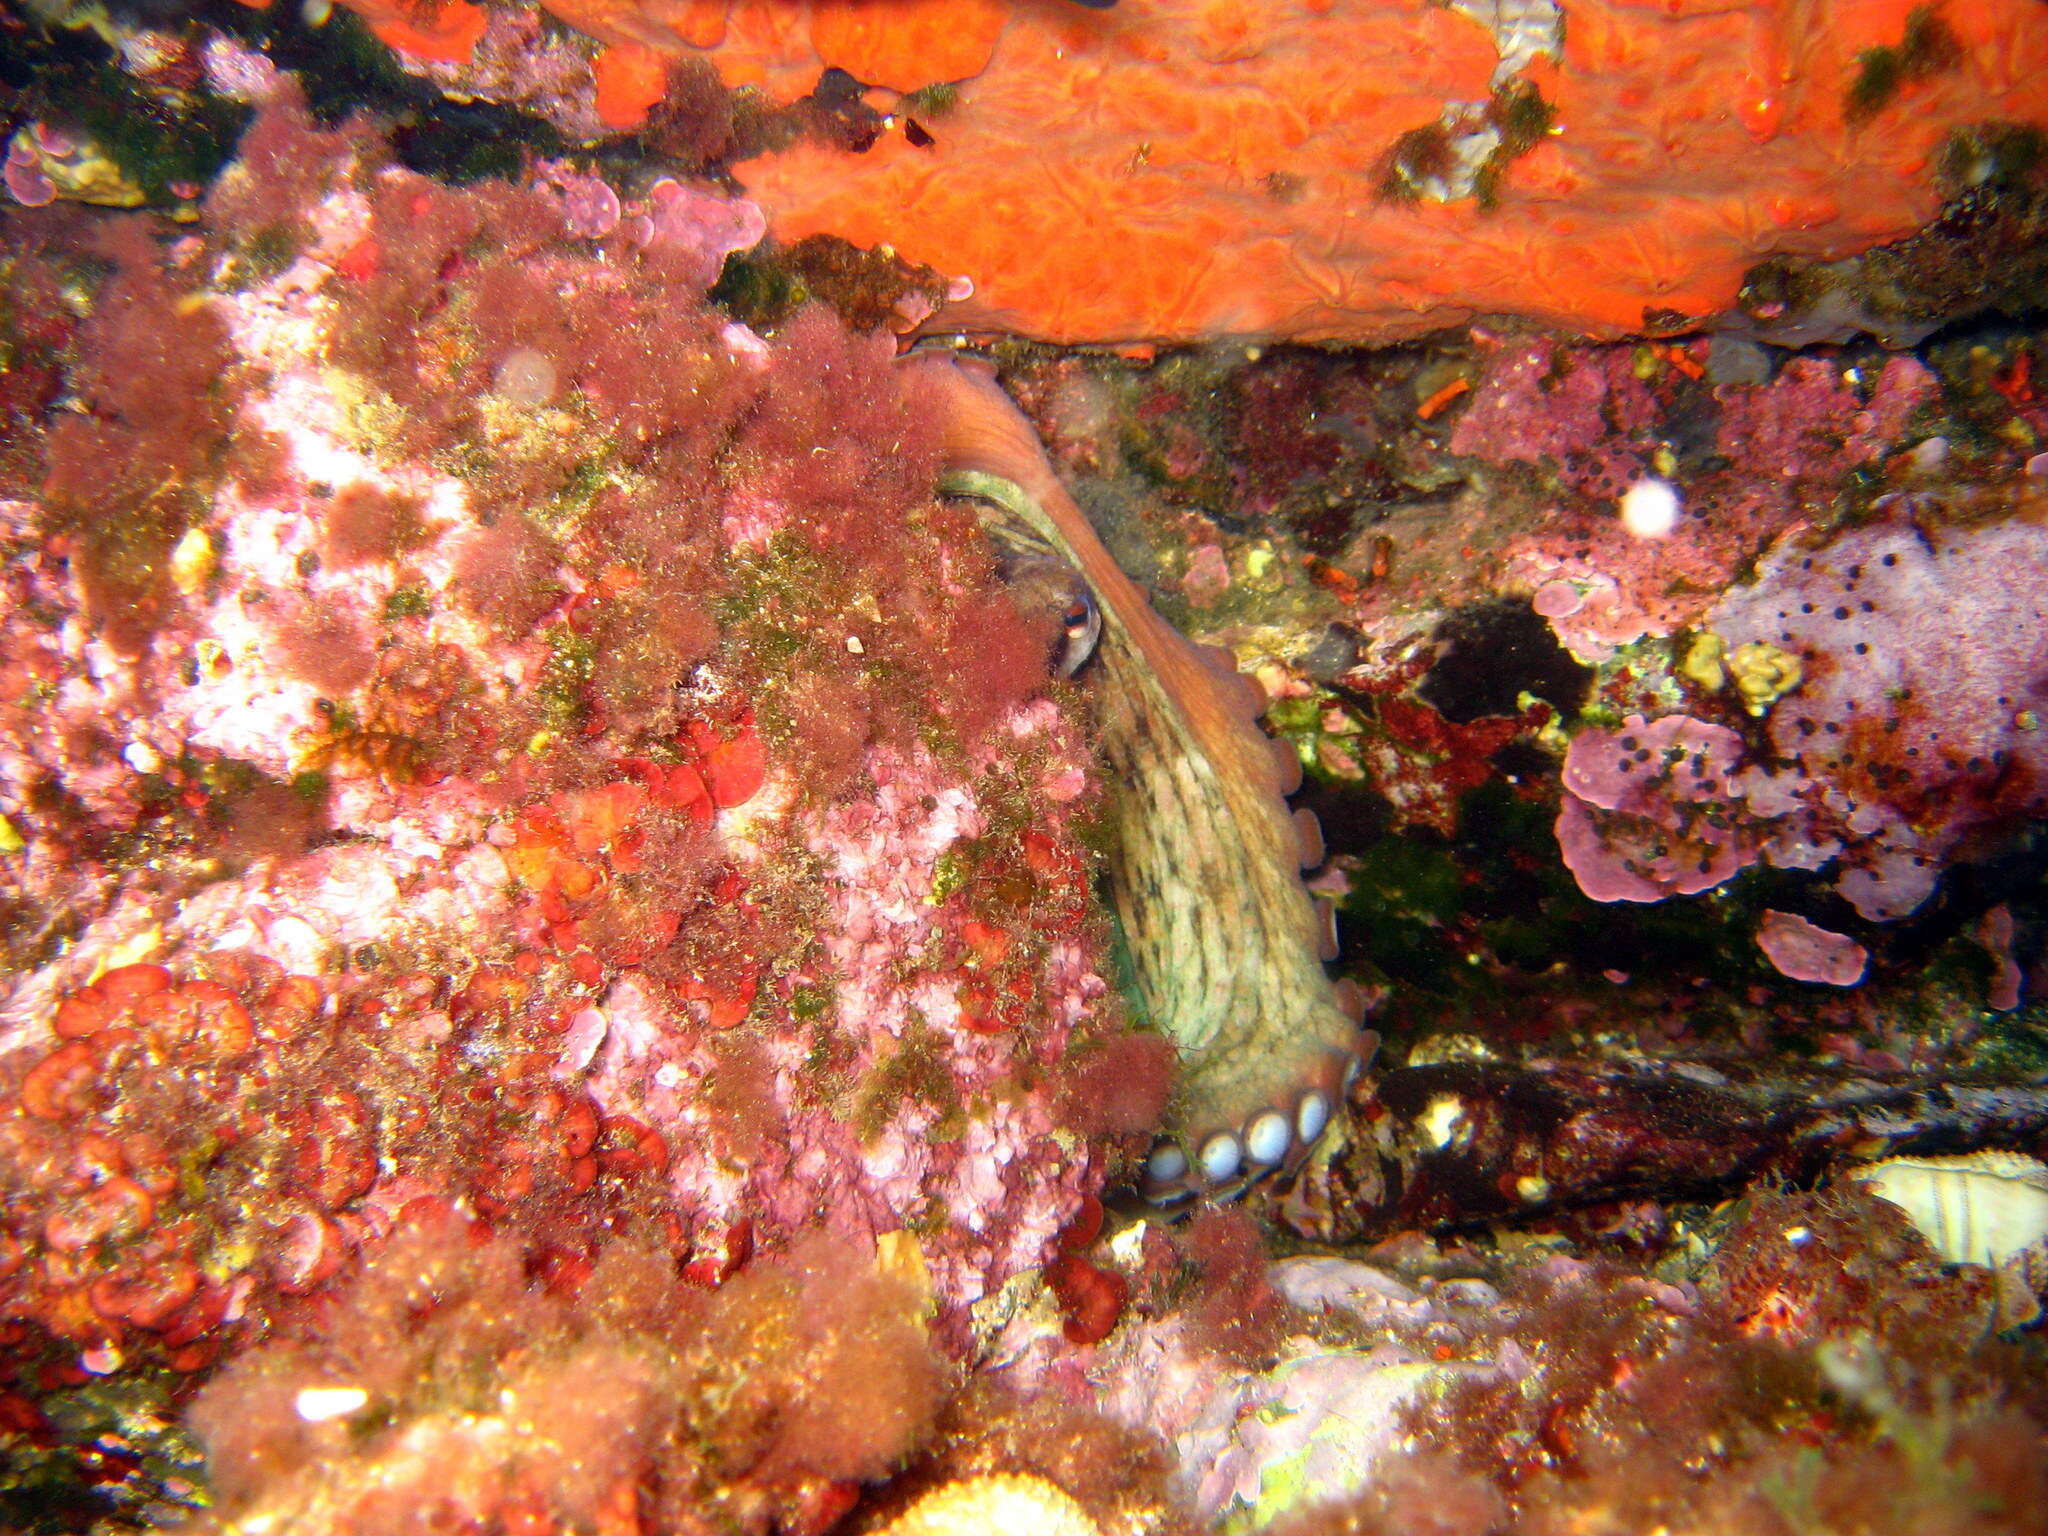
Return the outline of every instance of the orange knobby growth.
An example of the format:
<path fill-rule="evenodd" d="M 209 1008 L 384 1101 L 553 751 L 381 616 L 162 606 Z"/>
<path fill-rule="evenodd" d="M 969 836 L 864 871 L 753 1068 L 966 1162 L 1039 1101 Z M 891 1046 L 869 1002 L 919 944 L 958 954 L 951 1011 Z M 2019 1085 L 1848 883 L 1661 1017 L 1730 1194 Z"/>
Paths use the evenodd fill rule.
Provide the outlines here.
<path fill-rule="evenodd" d="M 751 800 L 764 783 L 766 770 L 765 750 L 750 713 L 742 717 L 732 738 L 723 740 L 707 722 L 691 721 L 686 728 L 688 742 L 703 761 L 703 776 L 715 804 L 721 809 L 730 809 Z"/>
<path fill-rule="evenodd" d="M 633 42 L 606 47 L 593 62 L 597 117 L 607 128 L 630 129 L 644 123 L 650 110 L 665 97 L 668 78 L 668 61 L 653 49 Z"/>
<path fill-rule="evenodd" d="M 988 66 L 1009 14 L 1008 0 L 898 0 L 883 6 L 867 0 L 815 0 L 811 14 L 810 39 L 822 63 L 843 69 L 864 84 L 908 92 L 933 84 L 957 81 L 977 75 Z"/>
<path fill-rule="evenodd" d="M 363 19 L 375 36 L 395 51 L 423 62 L 466 63 L 489 23 L 484 10 L 467 0 L 427 0 L 423 3 L 405 3 L 401 0 L 344 0 Z"/>

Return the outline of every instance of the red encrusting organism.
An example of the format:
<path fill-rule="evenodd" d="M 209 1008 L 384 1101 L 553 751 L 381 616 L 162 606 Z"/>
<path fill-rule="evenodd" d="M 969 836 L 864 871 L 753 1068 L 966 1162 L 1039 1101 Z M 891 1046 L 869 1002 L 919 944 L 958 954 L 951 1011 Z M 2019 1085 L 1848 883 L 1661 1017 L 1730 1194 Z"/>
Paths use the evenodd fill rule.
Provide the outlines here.
<path fill-rule="evenodd" d="M 1098 970 L 1104 939 L 1076 830 L 1091 778 L 1082 731 L 1045 676 L 1043 634 L 1008 604 L 971 514 L 933 503 L 918 408 L 887 349 L 811 309 L 765 341 L 705 307 L 672 223 L 691 207 L 736 229 L 746 218 L 710 188 L 663 204 L 663 239 L 638 241 L 635 210 L 594 236 L 540 185 L 443 186 L 397 166 L 368 129 L 322 130 L 281 84 L 171 256 L 139 226 L 109 225 L 68 352 L 37 351 L 89 411 L 32 444 L 48 463 L 3 505 L 11 560 L 0 766 L 10 907 L 0 1106 L 0 1293 L 9 1359 L 77 1385 L 162 1365 L 210 1388 L 200 1415 L 225 1509 L 293 1497 L 344 1428 L 293 1408 L 344 1361 L 396 1432 L 452 1436 L 442 1471 L 464 1465 L 450 1362 L 593 1425 L 563 1453 L 612 1470 L 548 1492 L 528 1462 L 490 1463 L 480 1520 L 600 1519 L 730 1493 L 740 1530 L 818 1518 L 921 1441 L 937 1398 L 931 1350 L 965 1353 L 971 1304 L 1039 1264 L 1146 1115 L 1090 1078 L 1131 1048 Z M 94 501 L 87 451 L 113 453 L 159 497 L 116 516 Z M 701 1346 L 654 1333 L 620 1289 L 716 1319 Z M 710 1459 L 649 1474 L 679 1413 Z M 547 1360 L 495 1352 L 503 1319 L 525 1319 Z M 994 984 L 993 1031 L 961 1002 L 968 972 Z M 77 234 L 60 208 L 41 216 L 49 250 Z M 768 1409 L 829 1381 L 807 1417 Z M 849 1289 L 826 1272 L 898 1257 Z M 441 1294 L 402 1327 L 394 1296 Z"/>

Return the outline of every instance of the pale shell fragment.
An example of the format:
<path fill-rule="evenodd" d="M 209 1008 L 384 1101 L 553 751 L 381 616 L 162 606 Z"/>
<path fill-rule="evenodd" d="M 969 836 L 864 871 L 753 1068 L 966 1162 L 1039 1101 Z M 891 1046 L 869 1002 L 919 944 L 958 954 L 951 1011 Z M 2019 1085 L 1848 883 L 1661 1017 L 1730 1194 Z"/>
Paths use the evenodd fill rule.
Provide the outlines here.
<path fill-rule="evenodd" d="M 1036 1536 L 1102 1536 L 1101 1529 L 1078 1502 L 1055 1484 L 1032 1475 L 995 1475 L 973 1477 L 946 1484 L 919 1499 L 885 1529 L 880 1536 Z"/>
<path fill-rule="evenodd" d="M 1939 1157 L 1900 1157 L 1850 1170 L 1849 1175 L 1880 1197 L 1901 1208 L 1945 1262 L 1978 1264 L 1993 1269 L 2048 1243 L 2048 1164 L 2018 1153 L 1981 1152 L 1967 1155 Z"/>

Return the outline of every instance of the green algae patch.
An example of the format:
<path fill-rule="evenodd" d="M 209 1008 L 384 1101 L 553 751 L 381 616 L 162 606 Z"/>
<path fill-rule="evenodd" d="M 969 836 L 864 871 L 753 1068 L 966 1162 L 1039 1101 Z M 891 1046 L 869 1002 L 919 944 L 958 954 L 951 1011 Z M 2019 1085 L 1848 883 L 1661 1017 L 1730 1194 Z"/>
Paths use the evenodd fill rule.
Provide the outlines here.
<path fill-rule="evenodd" d="M 924 1134 L 929 1141 L 954 1140 L 964 1129 L 965 1117 L 948 1045 L 921 1021 L 908 1028 L 894 1051 L 878 1060 L 865 1075 L 857 1090 L 853 1124 L 864 1141 L 876 1138 L 911 1104 L 922 1104 L 937 1112 L 937 1120 Z"/>

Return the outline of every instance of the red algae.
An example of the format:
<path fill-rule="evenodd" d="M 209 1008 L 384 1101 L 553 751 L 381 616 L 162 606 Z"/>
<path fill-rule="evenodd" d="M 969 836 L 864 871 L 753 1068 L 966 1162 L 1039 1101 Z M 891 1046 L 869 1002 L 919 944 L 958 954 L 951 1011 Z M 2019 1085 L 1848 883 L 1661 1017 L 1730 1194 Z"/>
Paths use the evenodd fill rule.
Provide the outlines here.
<path fill-rule="evenodd" d="M 74 370 L 70 384 L 86 409 L 63 415 L 48 433 L 45 450 L 48 470 L 42 489 L 54 531 L 70 535 L 80 586 L 111 642 L 124 651 L 137 652 L 174 610 L 180 597 L 169 578 L 171 552 L 205 506 L 233 416 L 234 369 L 221 321 L 205 307 L 185 302 L 192 292 L 187 279 L 169 273 L 145 223 L 122 221 L 100 233 L 96 252 L 116 266 L 80 339 L 81 356 L 93 360 Z"/>
<path fill-rule="evenodd" d="M 560 555 L 542 533 L 523 518 L 513 513 L 468 537 L 457 551 L 451 584 L 458 599 L 506 636 L 524 634 L 565 595 L 555 576 Z"/>
<path fill-rule="evenodd" d="M 1135 1034 L 1113 1039 L 1078 1057 L 1068 1068 L 1061 1107 L 1063 1119 L 1084 1136 L 1125 1135 L 1145 1131 L 1156 1124 L 1170 1092 L 1174 1062 L 1172 1044 L 1155 1035 Z"/>
<path fill-rule="evenodd" d="M 1864 1507 L 1873 1486 L 1940 1528 L 2016 1530 L 2026 1526 L 2010 1496 L 2028 1497 L 2041 1475 L 2032 1467 L 2015 1484 L 2005 1445 L 2017 1430 L 2011 1393 L 2019 1359 L 1987 1333 L 1988 1289 L 1972 1276 L 1942 1273 L 1907 1226 L 1858 1192 L 1821 1195 L 1759 1194 L 1750 1198 L 1694 1289 L 1637 1278 L 1613 1266 L 1555 1259 L 1521 1270 L 1493 1327 L 1536 1348 L 1511 1368 L 1472 1376 L 1409 1421 L 1427 1455 L 1455 1455 L 1458 1485 L 1489 1528 L 1520 1532 L 1643 1528 L 1685 1510 L 1724 1529 L 1772 1533 L 1800 1529 L 1804 1510 L 1825 1509 L 1846 1528 L 1897 1529 L 1890 1517 Z M 1344 1515 L 1304 1520 L 1289 1531 L 1372 1531 L 1390 1511 L 1385 1487 Z M 1793 1465 L 1805 1466 L 1798 1495 L 1787 1495 Z"/>
<path fill-rule="evenodd" d="M 1243 1212 L 1211 1208 L 1198 1211 L 1186 1229 L 1183 1251 L 1193 1270 L 1192 1293 L 1186 1308 L 1189 1325 L 1200 1346 L 1234 1363 L 1253 1366 L 1269 1355 L 1279 1341 L 1287 1306 L 1266 1280 L 1264 1243 L 1257 1225 Z"/>
<path fill-rule="evenodd" d="M 802 523 L 806 538 L 818 548 L 849 554 L 884 591 L 905 575 L 896 542 L 872 537 L 881 509 L 926 500 L 937 475 L 936 415 L 915 398 L 916 383 L 884 379 L 892 370 L 894 346 L 884 338 L 851 336 L 824 307 L 813 305 L 792 316 L 774 340 L 773 361 L 791 372 L 795 387 L 777 391 L 749 418 L 737 448 L 742 460 L 758 464 L 764 492 Z M 860 441 L 890 444 L 891 453 L 879 467 L 866 461 L 849 446 Z"/>
<path fill-rule="evenodd" d="M 347 566 L 390 560 L 426 539 L 419 498 L 368 483 L 357 482 L 338 488 L 326 516 L 324 554 L 337 565 Z"/>
<path fill-rule="evenodd" d="M 285 671 L 313 685 L 330 698 L 345 695 L 371 679 L 377 660 L 368 634 L 347 616 L 304 608 L 280 624 L 278 660 Z"/>
<path fill-rule="evenodd" d="M 1499 1492 L 1480 1478 L 1441 1456 L 1417 1455 L 1405 1459 L 1359 1494 L 1287 1516 L 1266 1528 L 1275 1536 L 1486 1536 L 1509 1529 L 1508 1505 Z"/>
<path fill-rule="evenodd" d="M 95 414 L 44 438 L 56 465 L 35 502 L 9 503 L 10 533 L 38 553 L 7 578 L 41 618 L 8 634 L 6 664 L 47 689 L 47 710 L 0 708 L 6 835 L 24 834 L 22 910 L 53 935 L 9 985 L 0 1073 L 0 1294 L 14 1354 L 86 1383 L 164 1366 L 196 1385 L 222 1511 L 282 1510 L 338 1480 L 359 1492 L 335 1528 L 380 1529 L 435 1509 L 502 1521 L 671 1520 L 720 1498 L 747 1531 L 830 1507 L 921 1445 L 943 1393 L 936 1357 L 968 1351 L 971 1304 L 1038 1264 L 1144 1116 L 1071 1109 L 1069 1088 L 1122 1041 L 1075 826 L 1088 775 L 1082 734 L 1045 675 L 1043 637 L 1004 600 L 971 517 L 932 504 L 919 407 L 880 343 L 810 310 L 766 342 L 708 310 L 660 248 L 573 234 L 553 197 L 501 183 L 454 191 L 400 168 L 367 130 L 319 131 L 287 94 L 258 114 L 249 164 L 225 177 L 176 263 L 130 232 L 64 366 Z M 80 431 L 170 455 L 160 419 L 183 432 L 176 514 L 93 504 Z M 149 551 L 131 658 L 103 654 L 88 621 L 107 590 L 94 539 Z M 178 398 L 153 416 L 115 364 L 140 358 Z M 347 1410 L 323 1389 L 362 1391 L 383 1427 L 352 1441 Z M 970 978 L 994 987 L 996 1034 L 958 1001 Z M 433 1489 L 400 1478 L 406 1445 L 433 1446 Z M 513 1451 L 480 1443 L 471 1414 L 504 1410 Z"/>
<path fill-rule="evenodd" d="M 424 1510 L 448 1520 L 543 1518 L 572 1524 L 597 1519 L 619 1494 L 666 1530 L 705 1500 L 718 1500 L 736 1531 L 765 1531 L 810 1503 L 819 1484 L 879 1476 L 930 1434 L 939 1378 L 911 1289 L 853 1251 L 814 1241 L 750 1265 L 711 1295 L 691 1288 L 655 1250 L 621 1241 L 567 1287 L 537 1284 L 525 1271 L 519 1246 L 444 1211 L 422 1211 L 332 1303 L 222 1370 L 199 1395 L 192 1414 L 227 1522 L 286 1515 L 327 1529 L 374 1532 L 414 1529 Z"/>

